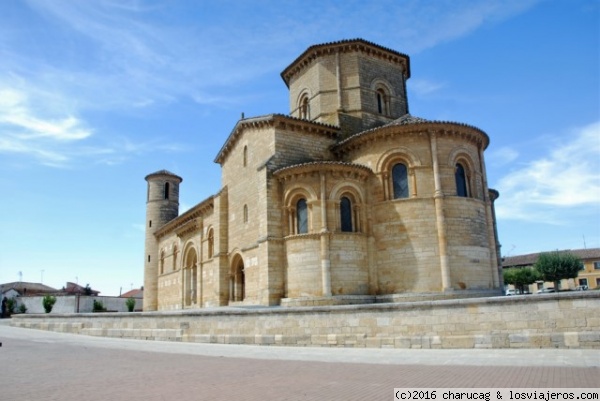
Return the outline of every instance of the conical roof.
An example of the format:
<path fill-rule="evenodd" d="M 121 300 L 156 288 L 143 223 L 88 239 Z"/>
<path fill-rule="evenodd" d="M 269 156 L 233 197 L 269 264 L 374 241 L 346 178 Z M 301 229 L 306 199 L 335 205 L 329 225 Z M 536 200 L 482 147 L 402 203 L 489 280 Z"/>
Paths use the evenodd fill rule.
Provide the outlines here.
<path fill-rule="evenodd" d="M 158 171 L 157 171 L 146 176 L 145 179 L 146 180 L 157 177 L 162 176 L 169 176 L 175 178 L 179 180 L 179 182 L 183 181 L 183 179 L 179 176 L 167 170 L 163 169 Z"/>

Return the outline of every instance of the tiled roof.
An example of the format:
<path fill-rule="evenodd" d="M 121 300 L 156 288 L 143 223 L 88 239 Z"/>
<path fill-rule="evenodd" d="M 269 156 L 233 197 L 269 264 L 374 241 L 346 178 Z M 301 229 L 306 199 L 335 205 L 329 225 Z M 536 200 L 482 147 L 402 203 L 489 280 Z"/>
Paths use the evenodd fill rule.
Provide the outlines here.
<path fill-rule="evenodd" d="M 412 124 L 424 123 L 431 122 L 431 121 L 420 117 L 412 116 L 411 114 L 407 113 L 401 117 L 391 122 L 384 125 L 385 126 L 407 125 Z"/>
<path fill-rule="evenodd" d="M 143 289 L 134 289 L 120 295 L 120 297 L 125 298 L 131 298 L 129 297 L 138 298 L 143 298 Z"/>
<path fill-rule="evenodd" d="M 13 289 L 23 295 L 26 289 L 27 294 L 48 293 L 56 292 L 56 289 L 41 283 L 21 282 L 13 282 L 9 283 L 0 284 L 3 292 Z"/>
<path fill-rule="evenodd" d="M 310 161 L 312 162 L 301 163 L 284 167 L 273 172 L 273 174 L 276 174 L 299 167 L 310 166 L 340 166 L 349 167 L 360 168 L 369 172 L 373 171 L 369 167 L 359 164 L 346 162 L 332 161 Z"/>
<path fill-rule="evenodd" d="M 321 54 L 326 54 L 336 50 L 342 50 L 347 49 L 367 51 L 372 54 L 378 54 L 384 57 L 388 60 L 404 64 L 407 78 L 410 78 L 410 59 L 408 55 L 363 39 L 359 38 L 355 38 L 319 44 L 310 46 L 287 67 L 281 74 L 283 80 L 288 86 L 290 76 L 294 75 L 294 71 L 297 71 L 298 67 Z"/>
<path fill-rule="evenodd" d="M 328 124 L 297 118 L 289 115 L 276 113 L 266 115 L 242 119 L 238 121 L 227 138 L 214 160 L 215 163 L 221 163 L 240 136 L 246 127 L 258 127 L 264 124 L 270 124 L 276 122 L 282 122 L 296 124 L 299 128 L 304 129 L 308 132 L 318 132 L 326 135 L 337 136 L 339 131 L 339 127 Z"/>
<path fill-rule="evenodd" d="M 337 149 L 350 142 L 358 138 L 369 135 L 369 134 L 383 130 L 389 127 L 414 126 L 424 124 L 449 124 L 466 128 L 477 131 L 479 134 L 483 135 L 484 144 L 484 148 L 488 146 L 489 140 L 487 134 L 478 128 L 468 124 L 449 121 L 428 120 L 420 117 L 413 116 L 408 113 L 384 125 L 369 129 L 355 134 L 336 144 L 333 148 Z"/>
<path fill-rule="evenodd" d="M 149 174 L 144 178 L 147 180 L 149 178 L 157 176 L 165 176 L 163 175 L 174 177 L 180 180 L 181 181 L 183 181 L 183 179 L 179 176 L 167 170 L 163 169 L 150 174 Z"/>
<path fill-rule="evenodd" d="M 509 267 L 524 266 L 530 266 L 534 264 L 537 260 L 540 254 L 541 253 L 530 253 L 532 254 L 517 255 L 503 258 L 502 265 L 505 268 Z M 590 248 L 592 249 L 563 250 L 557 251 L 560 253 L 570 253 L 583 260 L 596 259 L 600 260 L 600 248 Z"/>

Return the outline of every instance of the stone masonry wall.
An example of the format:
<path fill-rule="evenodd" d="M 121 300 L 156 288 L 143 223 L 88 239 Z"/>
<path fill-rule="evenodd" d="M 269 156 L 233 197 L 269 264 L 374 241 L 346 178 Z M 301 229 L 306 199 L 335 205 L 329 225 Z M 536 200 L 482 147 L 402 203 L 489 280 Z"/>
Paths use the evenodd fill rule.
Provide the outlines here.
<path fill-rule="evenodd" d="M 28 328 L 110 337 L 207 343 L 300 346 L 391 348 L 600 348 L 600 292 L 582 292 L 405 303 L 315 307 L 246 309 L 236 308 L 171 312 L 46 315 L 15 315 L 10 323 L 14 326 Z"/>

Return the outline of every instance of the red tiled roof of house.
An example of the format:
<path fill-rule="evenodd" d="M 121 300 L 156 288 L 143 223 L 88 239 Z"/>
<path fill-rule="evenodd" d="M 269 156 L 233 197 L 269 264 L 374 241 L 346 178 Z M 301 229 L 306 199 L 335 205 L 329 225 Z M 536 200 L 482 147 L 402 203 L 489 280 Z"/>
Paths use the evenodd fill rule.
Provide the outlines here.
<path fill-rule="evenodd" d="M 120 295 L 120 297 L 125 298 L 131 298 L 129 297 L 138 298 L 143 298 L 143 289 L 134 289 Z"/>
<path fill-rule="evenodd" d="M 21 282 L 12 282 L 8 283 L 0 284 L 3 292 L 13 289 L 18 292 L 22 295 L 31 295 L 45 293 L 52 293 L 57 291 L 56 289 L 41 283 Z"/>
<path fill-rule="evenodd" d="M 533 253 L 529 254 L 519 255 L 508 257 L 503 258 L 502 263 L 502 268 L 515 267 L 530 266 L 535 264 L 540 253 Z M 557 252 L 562 253 L 570 253 L 583 260 L 596 259 L 600 260 L 600 248 L 590 248 L 592 249 L 560 250 Z"/>

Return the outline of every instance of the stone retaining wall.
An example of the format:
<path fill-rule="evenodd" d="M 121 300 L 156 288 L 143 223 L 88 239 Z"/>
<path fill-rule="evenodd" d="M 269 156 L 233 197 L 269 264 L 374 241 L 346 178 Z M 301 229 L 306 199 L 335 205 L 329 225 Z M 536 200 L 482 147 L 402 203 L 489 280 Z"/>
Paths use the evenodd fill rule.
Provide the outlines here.
<path fill-rule="evenodd" d="M 600 348 L 600 292 L 585 292 L 401 303 L 287 308 L 276 307 L 252 308 L 220 308 L 171 312 L 46 315 L 16 315 L 12 321 L 12 326 L 108 337 L 210 343 L 300 346 L 422 348 Z"/>

